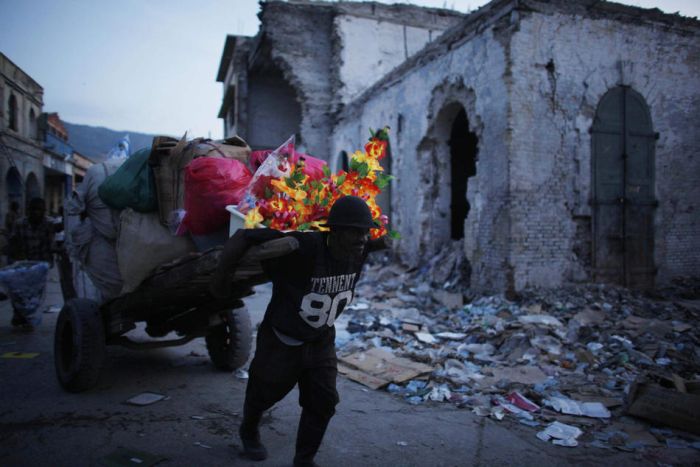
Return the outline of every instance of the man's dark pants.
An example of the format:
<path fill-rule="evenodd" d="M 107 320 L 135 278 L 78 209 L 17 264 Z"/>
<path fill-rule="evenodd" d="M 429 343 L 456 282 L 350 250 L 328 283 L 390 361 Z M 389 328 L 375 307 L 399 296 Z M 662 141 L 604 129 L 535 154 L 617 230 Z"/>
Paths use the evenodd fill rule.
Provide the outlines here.
<path fill-rule="evenodd" d="M 257 424 L 263 411 L 268 409 L 287 395 L 298 382 L 299 388 L 299 404 L 303 408 L 297 434 L 295 462 L 307 462 L 312 460 L 320 445 L 329 422 L 335 411 L 335 407 L 339 400 L 336 388 L 337 364 L 334 341 L 335 337 L 335 329 L 331 328 L 321 339 L 296 346 L 287 345 L 281 342 L 267 322 L 263 321 L 258 331 L 256 352 L 250 367 L 244 410 L 244 423 L 248 422 Z"/>

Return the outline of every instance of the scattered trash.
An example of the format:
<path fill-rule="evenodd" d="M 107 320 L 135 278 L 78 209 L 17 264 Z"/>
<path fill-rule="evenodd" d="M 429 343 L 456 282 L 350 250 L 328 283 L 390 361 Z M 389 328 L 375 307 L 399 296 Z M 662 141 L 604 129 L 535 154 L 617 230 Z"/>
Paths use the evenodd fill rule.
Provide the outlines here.
<path fill-rule="evenodd" d="M 204 444 L 198 441 L 196 442 L 194 442 L 193 445 L 201 447 L 207 449 L 211 449 L 211 446 Z"/>
<path fill-rule="evenodd" d="M 436 335 L 436 336 L 443 339 L 458 340 L 462 340 L 468 336 L 464 333 L 450 332 L 442 332 L 437 334 Z"/>
<path fill-rule="evenodd" d="M 460 293 L 452 293 L 444 290 L 436 289 L 432 294 L 435 299 L 440 303 L 447 308 L 451 310 L 462 308 L 464 304 L 463 301 L 463 295 Z"/>
<path fill-rule="evenodd" d="M 194 415 L 190 417 L 192 418 L 190 419 L 199 420 L 203 420 L 207 419 L 203 416 Z"/>
<path fill-rule="evenodd" d="M 447 385 L 442 385 L 433 387 L 429 394 L 428 393 L 428 398 L 433 401 L 442 401 L 450 399 L 451 393 Z"/>
<path fill-rule="evenodd" d="M 492 417 L 500 421 L 504 419 L 505 415 L 505 409 L 501 406 L 496 406 L 491 409 L 490 413 Z"/>
<path fill-rule="evenodd" d="M 374 348 L 364 352 L 360 352 L 339 358 L 340 362 L 338 369 L 340 373 L 344 374 L 351 379 L 373 389 L 382 387 L 390 383 L 402 383 L 422 374 L 432 371 L 432 367 L 403 358 L 395 356 L 391 353 L 381 349 Z"/>
<path fill-rule="evenodd" d="M 53 305 L 49 307 L 47 307 L 44 311 L 44 313 L 51 314 L 55 313 L 59 313 L 61 310 L 61 306 L 59 305 Z"/>
<path fill-rule="evenodd" d="M 536 367 L 523 365 L 521 366 L 498 368 L 492 368 L 489 370 L 493 375 L 494 377 L 482 383 L 482 386 L 503 380 L 507 380 L 513 382 L 530 385 L 534 385 L 538 383 L 542 383 L 546 381 L 548 377 L 540 368 Z"/>
<path fill-rule="evenodd" d="M 583 433 L 579 428 L 555 421 L 549 425 L 542 431 L 538 432 L 536 436 L 541 440 L 547 442 L 553 439 L 552 443 L 556 445 L 568 447 L 574 447 L 578 445 L 577 438 Z"/>
<path fill-rule="evenodd" d="M 513 414 L 519 418 L 531 421 L 535 419 L 530 412 L 520 408 L 515 405 L 511 403 L 506 399 L 500 396 L 494 397 L 494 403 L 495 403 L 502 407 L 507 411 Z"/>
<path fill-rule="evenodd" d="M 536 404 L 528 399 L 519 392 L 518 391 L 514 391 L 507 396 L 506 399 L 507 400 L 519 408 L 526 411 L 531 412 L 535 412 L 540 410 L 540 407 Z"/>
<path fill-rule="evenodd" d="M 121 448 L 119 448 L 109 455 L 101 459 L 101 465 L 108 467 L 121 467 L 137 465 L 143 467 L 150 467 L 157 464 L 166 459 L 165 457 L 152 454 L 140 451 Z"/>
<path fill-rule="evenodd" d="M 404 446 L 402 447 L 408 446 L 408 443 L 405 441 L 398 441 L 396 444 L 399 446 Z"/>
<path fill-rule="evenodd" d="M 142 406 L 150 405 L 154 403 L 162 400 L 166 400 L 166 396 L 160 394 L 148 392 L 144 392 L 127 400 L 126 403 L 131 405 Z"/>
<path fill-rule="evenodd" d="M 541 324 L 546 326 L 559 327 L 563 327 L 563 324 L 557 319 L 549 315 L 543 315 L 539 314 L 537 315 L 526 315 L 518 317 L 518 321 L 525 324 Z"/>
<path fill-rule="evenodd" d="M 341 338 L 336 341 L 341 373 L 371 389 L 383 388 L 412 405 L 439 402 L 467 408 L 477 415 L 533 427 L 550 425 L 554 421 L 591 434 L 580 441 L 577 436 L 551 437 L 547 441 L 565 446 L 586 445 L 632 451 L 663 444 L 675 434 L 653 434 L 644 423 L 620 417 L 626 413 L 659 424 L 689 430 L 668 418 L 669 404 L 685 397 L 700 397 L 692 380 L 698 378 L 697 357 L 700 353 L 700 328 L 693 325 L 700 311 L 700 280 L 683 280 L 666 289 L 656 289 L 653 296 L 611 285 L 595 284 L 574 285 L 550 289 L 527 289 L 511 295 L 475 296 L 461 280 L 466 276 L 458 269 L 460 249 L 437 254 L 429 265 L 416 269 L 407 269 L 382 259 L 369 264 L 356 288 L 363 301 L 348 307 L 337 323 Z M 655 402 L 655 410 L 640 416 L 634 412 L 652 393 L 633 391 L 638 376 L 656 372 L 671 375 L 661 388 L 674 393 L 673 397 Z"/>
<path fill-rule="evenodd" d="M 238 379 L 245 380 L 249 378 L 249 372 L 241 368 L 234 370 L 234 376 Z"/>
<path fill-rule="evenodd" d="M 552 396 L 548 399 L 544 399 L 543 403 L 551 407 L 557 411 L 566 414 L 591 417 L 596 418 L 610 418 L 611 414 L 603 404 L 599 402 L 582 402 L 570 399 L 564 396 L 558 395 L 560 396 Z"/>
<path fill-rule="evenodd" d="M 30 352 L 6 352 L 0 356 L 0 358 L 9 359 L 31 359 L 36 357 L 40 355 L 40 353 Z"/>
<path fill-rule="evenodd" d="M 415 335 L 418 340 L 425 343 L 429 344 L 433 344 L 437 342 L 437 339 L 431 334 L 427 332 L 415 332 Z"/>

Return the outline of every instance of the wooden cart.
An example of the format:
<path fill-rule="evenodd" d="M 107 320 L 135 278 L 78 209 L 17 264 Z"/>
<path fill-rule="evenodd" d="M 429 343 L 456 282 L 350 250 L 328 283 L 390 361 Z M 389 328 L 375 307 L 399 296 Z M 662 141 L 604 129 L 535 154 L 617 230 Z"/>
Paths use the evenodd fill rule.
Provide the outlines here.
<path fill-rule="evenodd" d="M 211 361 L 218 369 L 231 370 L 242 366 L 249 357 L 251 341 L 251 321 L 241 298 L 254 293 L 252 287 L 268 280 L 262 271 L 261 261 L 287 254 L 299 246 L 295 238 L 286 237 L 266 242 L 251 248 L 244 256 L 231 278 L 231 294 L 229 299 L 217 299 L 209 293 L 208 285 L 222 252 L 222 246 L 202 253 L 192 254 L 162 266 L 144 281 L 136 290 L 100 304 L 92 300 L 77 298 L 66 302 L 58 317 L 54 341 L 54 355 L 57 377 L 63 388 L 71 392 L 80 392 L 91 388 L 97 383 L 106 355 L 106 345 L 119 345 L 135 349 L 146 349 L 182 345 L 196 338 L 204 337 Z M 146 333 L 152 337 L 163 337 L 174 331 L 179 338 L 137 343 L 124 334 L 135 328 L 137 322 L 146 322 Z"/>

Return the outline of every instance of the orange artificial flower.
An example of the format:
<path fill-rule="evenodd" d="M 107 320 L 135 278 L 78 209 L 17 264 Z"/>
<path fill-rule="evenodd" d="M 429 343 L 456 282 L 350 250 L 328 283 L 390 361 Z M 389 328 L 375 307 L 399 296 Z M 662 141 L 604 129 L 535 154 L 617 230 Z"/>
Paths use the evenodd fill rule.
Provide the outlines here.
<path fill-rule="evenodd" d="M 387 141 L 383 141 L 375 138 L 371 138 L 365 146 L 365 152 L 371 157 L 380 160 L 386 155 L 386 150 L 388 145 Z"/>

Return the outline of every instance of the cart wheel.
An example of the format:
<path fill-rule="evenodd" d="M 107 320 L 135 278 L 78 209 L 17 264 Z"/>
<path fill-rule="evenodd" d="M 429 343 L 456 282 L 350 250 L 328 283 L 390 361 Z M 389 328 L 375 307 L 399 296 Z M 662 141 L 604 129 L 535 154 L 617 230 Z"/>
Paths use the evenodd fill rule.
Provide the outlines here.
<path fill-rule="evenodd" d="M 250 354 L 251 340 L 251 324 L 249 315 L 246 306 L 226 311 L 221 314 L 225 322 L 215 327 L 205 339 L 208 352 L 211 360 L 215 367 L 221 370 L 231 371 L 244 365 L 247 361 Z"/>
<path fill-rule="evenodd" d="M 98 304 L 92 300 L 84 299 L 72 299 L 65 304 L 60 313 L 57 322 L 54 343 L 54 357 L 57 377 L 62 387 L 69 392 L 81 392 L 91 388 L 97 383 L 105 355 L 106 348 L 104 327 Z"/>

